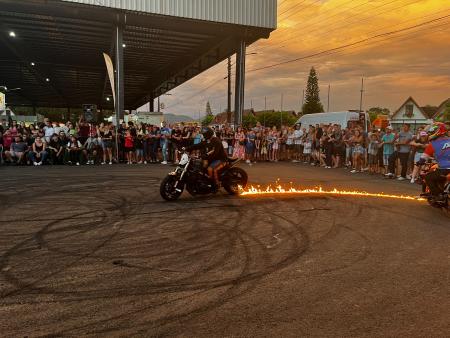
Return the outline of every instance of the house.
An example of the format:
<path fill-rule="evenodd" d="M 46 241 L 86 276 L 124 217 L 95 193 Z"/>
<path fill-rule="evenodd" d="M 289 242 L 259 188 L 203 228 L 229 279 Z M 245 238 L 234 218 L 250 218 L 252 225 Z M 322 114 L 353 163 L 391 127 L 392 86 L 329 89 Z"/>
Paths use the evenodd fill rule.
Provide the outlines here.
<path fill-rule="evenodd" d="M 432 123 L 432 117 L 435 113 L 435 109 L 431 109 L 422 107 L 410 96 L 390 117 L 390 123 L 394 130 L 399 130 L 403 124 L 407 123 L 411 125 L 411 130 L 414 131 L 421 126 L 423 126 Z"/>
<path fill-rule="evenodd" d="M 442 120 L 443 118 L 444 113 L 449 105 L 450 107 L 450 98 L 447 99 L 441 103 L 441 104 L 437 109 L 433 117 L 434 120 Z"/>

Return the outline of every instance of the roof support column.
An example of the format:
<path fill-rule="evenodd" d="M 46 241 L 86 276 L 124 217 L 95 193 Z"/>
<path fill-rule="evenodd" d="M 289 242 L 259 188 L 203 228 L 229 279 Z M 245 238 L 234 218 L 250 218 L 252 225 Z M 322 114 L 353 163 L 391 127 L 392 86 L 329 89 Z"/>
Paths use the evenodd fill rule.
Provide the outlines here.
<path fill-rule="evenodd" d="M 155 98 L 151 97 L 149 103 L 149 110 L 150 112 L 154 112 L 154 99 Z"/>
<path fill-rule="evenodd" d="M 124 119 L 124 67 L 123 44 L 123 26 L 119 21 L 116 26 L 116 37 L 115 41 L 116 53 L 116 105 L 115 107 L 117 124 L 120 124 L 120 119 Z"/>
<path fill-rule="evenodd" d="M 246 44 L 245 40 L 240 40 L 238 50 L 236 56 L 236 71 L 235 94 L 235 127 L 242 125 L 243 112 L 244 108 L 245 78 L 246 49 Z"/>

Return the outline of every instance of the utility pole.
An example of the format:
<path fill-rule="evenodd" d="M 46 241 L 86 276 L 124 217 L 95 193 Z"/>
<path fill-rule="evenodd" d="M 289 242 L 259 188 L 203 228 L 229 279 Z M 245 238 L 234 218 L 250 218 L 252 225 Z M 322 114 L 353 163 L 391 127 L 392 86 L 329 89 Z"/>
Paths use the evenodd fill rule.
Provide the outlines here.
<path fill-rule="evenodd" d="M 362 78 L 361 82 L 360 99 L 360 106 L 359 111 L 362 112 L 363 101 L 364 85 L 364 78 Z"/>
<path fill-rule="evenodd" d="M 265 95 L 264 100 L 264 106 L 263 121 L 264 129 L 266 126 L 266 121 L 267 105 L 267 98 Z"/>
<path fill-rule="evenodd" d="M 327 112 L 329 112 L 330 102 L 330 87 L 331 87 L 329 83 L 328 88 L 328 93 L 327 108 Z"/>
<path fill-rule="evenodd" d="M 301 111 L 303 112 L 304 101 L 305 97 L 305 91 L 303 88 L 302 95 L 302 100 Z"/>
<path fill-rule="evenodd" d="M 282 92 L 281 97 L 281 106 L 280 115 L 281 121 L 280 128 L 282 128 L 283 120 L 283 105 L 284 95 Z"/>
<path fill-rule="evenodd" d="M 227 98 L 227 123 L 230 124 L 231 122 L 231 98 L 232 94 L 231 89 L 231 79 L 232 73 L 231 75 L 232 68 L 231 61 L 231 57 L 228 57 L 228 64 L 227 68 L 228 72 L 228 79 Z"/>

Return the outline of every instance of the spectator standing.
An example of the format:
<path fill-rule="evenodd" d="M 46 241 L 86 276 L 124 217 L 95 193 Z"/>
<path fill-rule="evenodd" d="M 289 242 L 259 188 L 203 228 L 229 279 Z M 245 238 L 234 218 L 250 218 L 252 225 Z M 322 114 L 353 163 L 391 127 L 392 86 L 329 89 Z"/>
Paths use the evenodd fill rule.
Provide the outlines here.
<path fill-rule="evenodd" d="M 295 163 L 301 161 L 301 157 L 303 152 L 302 139 L 304 135 L 303 130 L 302 132 L 300 123 L 295 125 L 295 129 L 293 132 L 294 150 L 293 161 L 291 161 Z"/>
<path fill-rule="evenodd" d="M 106 164 L 109 159 L 109 164 L 112 165 L 112 161 L 113 157 L 112 155 L 113 143 L 113 135 L 110 126 L 107 126 L 103 123 L 101 123 L 98 129 L 98 135 L 101 139 L 101 144 L 103 152 L 103 160 L 101 164 L 104 165 Z"/>
<path fill-rule="evenodd" d="M 52 124 L 49 120 L 46 120 L 45 125 L 43 128 L 45 138 L 45 142 L 48 143 L 49 143 L 51 138 L 55 132 L 55 131 Z"/>
<path fill-rule="evenodd" d="M 126 155 L 127 163 L 128 164 L 133 164 L 133 154 L 135 151 L 134 142 L 133 137 L 130 130 L 127 130 L 125 135 L 124 144 L 124 150 Z"/>
<path fill-rule="evenodd" d="M 397 149 L 389 158 L 389 170 L 388 177 L 392 178 L 395 177 L 395 173 L 396 163 L 398 159 L 400 160 L 401 170 L 401 174 L 397 179 L 401 181 L 406 179 L 407 177 L 408 164 L 409 154 L 411 149 L 410 142 L 412 141 L 413 137 L 412 133 L 409 131 L 410 127 L 407 123 L 402 126 L 402 129 L 396 137 L 394 143 Z"/>
<path fill-rule="evenodd" d="M 363 158 L 365 153 L 364 148 L 364 137 L 359 129 L 356 129 L 354 135 L 352 139 L 353 153 L 353 165 L 354 167 L 351 173 L 355 173 L 362 172 L 362 167 L 364 159 Z"/>
<path fill-rule="evenodd" d="M 369 169 L 369 173 L 373 175 L 377 173 L 378 171 L 378 158 L 379 142 L 377 133 L 371 133 L 370 137 L 370 141 L 368 147 L 368 153 L 369 159 L 368 157 Z"/>
<path fill-rule="evenodd" d="M 418 137 L 409 144 L 415 148 L 414 163 L 414 168 L 411 177 L 411 181 L 409 181 L 413 184 L 418 179 L 420 167 L 415 164 L 421 159 L 421 158 L 425 150 L 428 145 L 428 136 L 427 132 L 423 131 L 421 131 Z"/>
<path fill-rule="evenodd" d="M 389 177 L 389 171 L 388 167 L 389 163 L 389 158 L 393 155 L 394 151 L 394 146 L 395 134 L 394 134 L 391 126 L 386 127 L 386 133 L 382 136 L 381 143 L 381 144 L 383 148 L 383 164 L 386 172 L 385 175 Z"/>
<path fill-rule="evenodd" d="M 247 134 L 246 142 L 245 146 L 246 158 L 246 162 L 247 164 L 251 164 L 254 160 L 255 144 L 256 140 L 256 136 L 253 130 L 250 130 Z"/>
<path fill-rule="evenodd" d="M 165 123 L 164 121 L 162 127 L 160 130 L 160 143 L 162 154 L 163 160 L 160 164 L 167 165 L 168 163 L 168 152 L 169 142 L 171 134 L 171 129 L 167 127 L 166 121 Z"/>
<path fill-rule="evenodd" d="M 242 128 L 238 127 L 237 133 L 235 134 L 234 147 L 234 151 L 233 156 L 240 159 L 245 160 L 245 134 Z"/>

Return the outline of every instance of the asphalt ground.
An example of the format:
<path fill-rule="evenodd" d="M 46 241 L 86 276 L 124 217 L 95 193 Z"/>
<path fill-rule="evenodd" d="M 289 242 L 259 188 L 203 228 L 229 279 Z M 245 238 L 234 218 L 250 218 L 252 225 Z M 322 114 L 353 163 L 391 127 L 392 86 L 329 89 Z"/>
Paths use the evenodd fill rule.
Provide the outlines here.
<path fill-rule="evenodd" d="M 273 337 L 450 337 L 450 217 L 423 202 L 352 196 L 231 197 L 222 192 L 214 196 L 192 198 L 186 193 L 175 203 L 164 202 L 159 195 L 159 183 L 170 168 L 159 165 L 94 167 L 0 167 L 0 335 L 5 337 L 42 336 L 98 336 Z M 420 186 L 361 174 L 353 175 L 344 170 L 329 170 L 296 164 L 258 164 L 251 167 L 244 165 L 252 182 L 264 184 L 278 179 L 307 187 L 318 186 L 400 194 L 418 195 Z"/>

